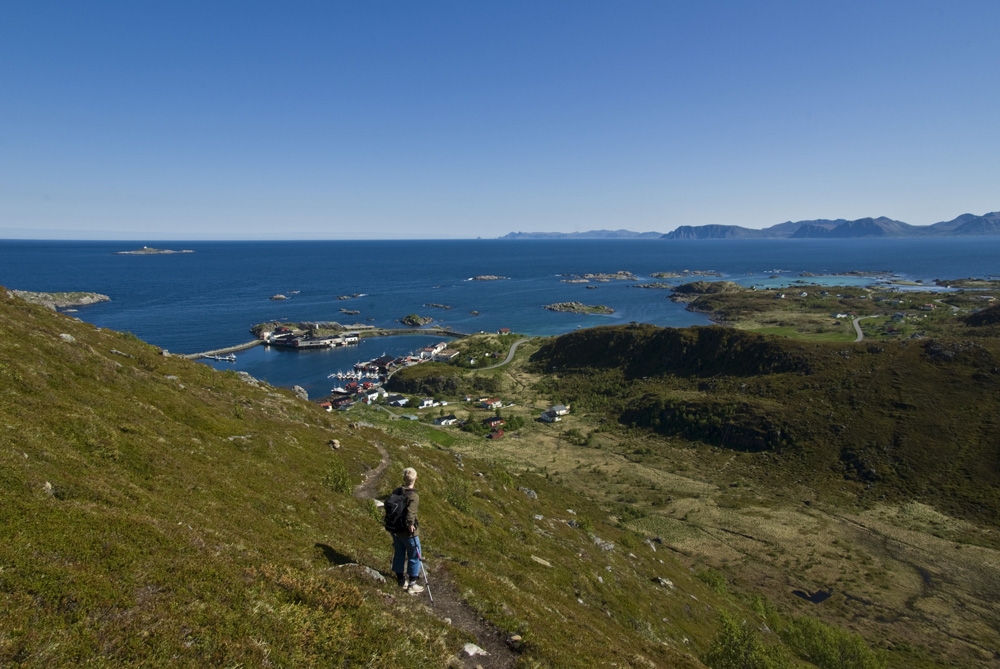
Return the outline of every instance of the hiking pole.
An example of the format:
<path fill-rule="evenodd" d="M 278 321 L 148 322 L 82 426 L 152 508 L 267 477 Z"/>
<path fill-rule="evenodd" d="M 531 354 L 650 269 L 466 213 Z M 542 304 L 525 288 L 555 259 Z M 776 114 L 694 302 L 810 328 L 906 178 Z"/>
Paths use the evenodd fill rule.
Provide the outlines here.
<path fill-rule="evenodd" d="M 417 550 L 416 554 L 421 566 L 421 572 L 423 575 L 425 584 L 425 588 L 429 597 L 431 603 L 433 604 L 434 602 L 427 578 L 427 574 L 421 552 Z"/>

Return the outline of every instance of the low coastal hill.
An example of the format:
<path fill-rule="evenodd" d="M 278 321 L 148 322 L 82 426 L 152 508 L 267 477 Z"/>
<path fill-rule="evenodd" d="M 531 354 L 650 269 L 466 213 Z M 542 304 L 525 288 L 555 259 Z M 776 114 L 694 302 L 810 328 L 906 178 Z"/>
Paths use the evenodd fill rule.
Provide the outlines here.
<path fill-rule="evenodd" d="M 567 334 L 543 345 L 531 359 L 537 370 L 553 374 L 554 392 L 583 407 L 599 406 L 623 424 L 740 451 L 774 451 L 784 464 L 770 474 L 777 477 L 782 469 L 795 478 L 807 477 L 822 488 L 847 480 L 864 483 L 863 497 L 874 499 L 918 499 L 957 515 L 1000 527 L 1000 453 L 996 449 L 994 421 L 1000 407 L 1000 344 L 996 339 L 960 340 L 908 340 L 845 348 L 842 344 L 795 341 L 716 327 L 675 329 L 640 326 L 599 327 Z"/>

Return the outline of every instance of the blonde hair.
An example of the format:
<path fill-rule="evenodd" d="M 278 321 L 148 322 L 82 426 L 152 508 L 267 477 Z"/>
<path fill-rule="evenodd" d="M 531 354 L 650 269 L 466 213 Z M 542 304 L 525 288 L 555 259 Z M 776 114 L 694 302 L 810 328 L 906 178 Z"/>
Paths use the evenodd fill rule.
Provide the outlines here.
<path fill-rule="evenodd" d="M 403 470 L 403 481 L 406 486 L 412 486 L 417 478 L 417 471 L 413 468 L 407 468 Z"/>

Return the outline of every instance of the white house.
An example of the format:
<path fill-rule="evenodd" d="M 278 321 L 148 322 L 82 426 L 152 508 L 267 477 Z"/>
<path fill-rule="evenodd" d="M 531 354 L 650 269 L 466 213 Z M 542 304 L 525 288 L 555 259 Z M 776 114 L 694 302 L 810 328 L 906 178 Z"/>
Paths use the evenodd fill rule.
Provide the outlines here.
<path fill-rule="evenodd" d="M 551 410 L 542 413 L 540 417 L 542 421 L 552 423 L 556 422 L 561 421 L 561 417 L 553 411 Z"/>

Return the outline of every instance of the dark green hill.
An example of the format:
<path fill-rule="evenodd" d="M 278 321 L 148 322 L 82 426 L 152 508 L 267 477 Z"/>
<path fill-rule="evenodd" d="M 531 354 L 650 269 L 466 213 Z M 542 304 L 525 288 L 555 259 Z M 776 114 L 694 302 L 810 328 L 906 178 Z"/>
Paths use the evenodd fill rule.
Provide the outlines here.
<path fill-rule="evenodd" d="M 555 339 L 543 346 L 532 359 L 541 371 L 584 369 L 619 369 L 626 379 L 671 375 L 688 377 L 717 375 L 740 376 L 786 372 L 808 372 L 809 359 L 798 346 L 751 333 L 720 327 L 698 327 L 675 329 L 636 324 L 627 326 L 610 326 L 577 331 Z"/>
<path fill-rule="evenodd" d="M 484 393 L 496 392 L 498 384 L 494 378 L 471 376 L 459 367 L 435 362 L 430 362 L 400 369 L 393 374 L 386 386 L 390 391 L 417 395 L 438 396 L 444 395 L 457 396 L 468 393 Z"/>
<path fill-rule="evenodd" d="M 990 338 L 971 341 L 909 340 L 880 345 L 803 343 L 720 328 L 663 329 L 646 326 L 622 326 L 575 332 L 555 339 L 541 348 L 532 360 L 538 370 L 550 373 L 542 388 L 584 410 L 602 412 L 622 423 L 664 435 L 745 451 L 771 451 L 778 456 L 762 475 L 777 483 L 805 478 L 817 487 L 835 489 L 846 481 L 854 482 L 862 499 L 917 499 L 953 513 L 997 526 L 1000 515 L 1000 439 L 996 416 L 1000 413 L 1000 345 Z"/>
<path fill-rule="evenodd" d="M 966 316 L 962 320 L 968 325 L 974 327 L 993 326 L 1000 325 L 1000 304 L 996 304 Z"/>

